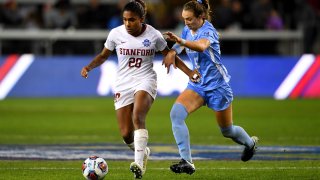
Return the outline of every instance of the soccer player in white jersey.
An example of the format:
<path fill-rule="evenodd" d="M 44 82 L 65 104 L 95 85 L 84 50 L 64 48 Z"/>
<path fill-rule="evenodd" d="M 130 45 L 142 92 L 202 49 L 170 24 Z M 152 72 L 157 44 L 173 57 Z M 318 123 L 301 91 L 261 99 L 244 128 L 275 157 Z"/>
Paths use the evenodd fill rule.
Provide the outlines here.
<path fill-rule="evenodd" d="M 185 120 L 189 114 L 195 111 L 204 105 L 206 105 L 215 112 L 217 122 L 224 137 L 230 138 L 238 144 L 244 145 L 244 149 L 241 160 L 246 161 L 250 160 L 256 151 L 256 145 L 258 138 L 254 136 L 250 137 L 244 129 L 239 126 L 233 125 L 232 108 L 233 93 L 229 84 L 230 76 L 221 61 L 220 46 L 217 32 L 213 25 L 208 21 L 209 17 L 210 8 L 208 0 L 193 0 L 186 3 L 183 8 L 182 14 L 185 24 L 181 37 L 179 37 L 171 32 L 165 33 L 171 41 L 177 42 L 164 59 L 163 64 L 169 69 L 172 64 L 175 68 L 175 55 L 181 53 L 184 47 L 194 69 L 198 70 L 201 76 L 200 81 L 196 82 L 189 81 L 186 89 L 178 97 L 171 110 L 170 115 L 172 123 L 172 129 L 179 151 L 181 158 L 179 163 L 171 165 L 170 168 L 174 173 L 184 173 L 191 174 L 195 172 L 195 167 L 192 161 L 190 146 L 189 132 L 185 122 Z"/>
<path fill-rule="evenodd" d="M 142 0 L 136 0 L 128 2 L 124 7 L 122 15 L 124 24 L 111 30 L 105 43 L 102 52 L 95 57 L 88 65 L 82 68 L 81 75 L 86 78 L 88 77 L 88 72 L 104 63 L 111 54 L 113 50 L 116 50 L 118 59 L 118 70 L 114 88 L 115 95 L 114 99 L 115 103 L 116 114 L 120 131 L 124 141 L 134 152 L 134 161 L 130 165 L 130 169 L 134 174 L 134 178 L 141 179 L 146 171 L 146 164 L 151 150 L 147 147 L 148 139 L 148 132 L 145 125 L 146 116 L 156 96 L 157 90 L 157 78 L 156 73 L 153 69 L 153 59 L 157 51 L 161 51 L 162 55 L 166 55 L 169 51 L 167 44 L 161 33 L 150 25 L 144 24 L 144 19 L 147 11 L 145 4 Z M 193 80 L 197 73 L 196 71 L 191 71 L 177 56 L 177 66 Z"/>

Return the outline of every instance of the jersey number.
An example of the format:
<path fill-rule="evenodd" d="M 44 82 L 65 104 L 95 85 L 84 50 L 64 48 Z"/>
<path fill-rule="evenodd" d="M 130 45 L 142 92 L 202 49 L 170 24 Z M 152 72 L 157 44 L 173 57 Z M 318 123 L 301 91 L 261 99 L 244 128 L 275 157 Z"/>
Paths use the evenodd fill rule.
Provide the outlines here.
<path fill-rule="evenodd" d="M 143 58 L 137 58 L 131 57 L 129 60 L 129 67 L 135 67 L 140 68 L 141 67 L 142 59 Z"/>

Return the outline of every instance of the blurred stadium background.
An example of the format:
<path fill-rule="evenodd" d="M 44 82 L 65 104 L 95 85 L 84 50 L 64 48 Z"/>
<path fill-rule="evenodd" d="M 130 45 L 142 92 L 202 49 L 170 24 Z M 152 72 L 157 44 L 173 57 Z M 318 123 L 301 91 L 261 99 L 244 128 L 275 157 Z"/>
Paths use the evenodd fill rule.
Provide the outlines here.
<path fill-rule="evenodd" d="M 0 0 L 1 5 L 0 14 L 0 58 L 1 72 L 0 77 L 2 87 L 0 91 L 0 99 L 9 96 L 16 96 L 20 97 L 29 96 L 41 97 L 52 96 L 112 96 L 111 88 L 112 80 L 115 75 L 116 57 L 112 56 L 107 64 L 97 74 L 93 74 L 93 80 L 84 83 L 78 76 L 78 70 L 84 65 L 88 63 L 94 55 L 100 52 L 110 29 L 122 24 L 121 9 L 127 1 L 123 0 L 52 0 L 48 1 L 30 0 Z M 220 33 L 222 57 L 233 78 L 232 82 L 236 96 L 249 97 L 273 97 L 283 99 L 287 97 L 319 97 L 319 59 L 316 55 L 320 53 L 320 4 L 318 0 L 280 0 L 244 0 L 217 0 L 210 1 L 212 8 L 212 22 Z M 163 32 L 169 30 L 180 34 L 184 23 L 181 19 L 181 6 L 188 1 L 162 0 L 147 0 L 148 12 L 147 22 Z M 157 55 L 155 66 L 159 76 L 160 96 L 176 95 L 176 91 L 181 91 L 186 80 L 178 84 L 162 79 L 167 79 L 162 67 L 159 63 L 162 57 Z M 175 76 L 186 79 L 178 72 L 174 72 Z M 37 84 L 32 79 L 37 76 Z M 254 67 L 254 72 L 248 72 Z M 168 42 L 171 48 L 172 43 Z M 13 73 L 12 69 L 17 69 Z M 112 77 L 102 79 L 107 76 Z M 82 87 L 91 87 L 86 89 Z"/>
<path fill-rule="evenodd" d="M 38 163 L 40 167 L 28 168 L 35 163 L 32 159 L 84 159 L 92 153 L 101 153 L 102 156 L 110 158 L 109 150 L 120 149 L 120 154 L 126 151 L 119 135 L 114 113 L 112 85 L 115 76 L 116 64 L 115 54 L 99 68 L 91 72 L 88 79 L 80 78 L 80 71 L 102 48 L 110 29 L 122 24 L 121 10 L 127 0 L 0 0 L 0 167 L 1 179 L 33 179 L 34 170 L 44 173 L 41 179 L 46 179 L 48 172 L 53 174 L 50 179 L 65 179 L 65 175 L 79 179 L 81 175 L 78 170 L 81 162 L 45 161 Z M 189 178 L 204 179 L 216 178 L 225 179 L 232 178 L 223 170 L 235 170 L 233 178 L 248 179 L 246 170 L 259 169 L 251 172 L 253 179 L 319 179 L 320 115 L 320 0 L 210 0 L 212 11 L 212 23 L 219 30 L 223 62 L 232 76 L 231 83 L 235 94 L 234 113 L 236 123 L 244 126 L 250 133 L 260 135 L 262 150 L 253 161 L 245 165 L 238 162 L 222 162 L 208 161 L 209 166 L 199 163 L 200 174 Z M 156 160 L 171 153 L 171 158 L 177 157 L 169 119 L 170 107 L 178 93 L 184 89 L 187 79 L 180 71 L 173 71 L 168 75 L 161 65 L 162 55 L 157 55 L 153 66 L 158 74 L 158 97 L 149 115 L 147 123 L 151 134 L 150 143 Z M 230 141 L 223 138 L 213 121 L 213 115 L 210 110 L 203 108 L 189 118 L 191 138 L 198 159 L 237 160 L 240 149 Z M 181 9 L 186 0 L 145 0 L 148 6 L 147 23 L 152 25 L 162 32 L 173 31 L 180 35 L 183 24 L 181 17 Z M 167 173 L 167 169 L 156 169 L 161 167 L 167 168 L 169 161 L 156 166 L 151 164 L 152 179 L 174 179 L 178 177 Z M 129 162 L 111 162 L 112 166 L 118 167 L 115 172 L 124 175 L 120 177 L 110 174 L 111 179 L 127 179 L 127 171 L 121 168 Z M 22 170 L 22 175 L 17 175 L 15 170 Z M 12 159 L 23 159 L 24 161 L 6 161 Z M 125 153 L 124 159 L 133 155 Z M 66 152 L 71 149 L 74 157 Z M 207 148 L 218 145 L 218 149 Z M 188 58 L 182 54 L 183 60 Z M 204 171 L 211 168 L 212 172 Z M 283 166 L 277 167 L 279 163 Z"/>
<path fill-rule="evenodd" d="M 30 53 L 42 55 L 58 55 L 92 54 L 100 51 L 106 38 L 106 33 L 112 28 L 121 24 L 121 10 L 127 0 L 50 0 L 46 1 L 36 0 L 0 0 L 1 5 L 0 18 L 0 37 L 1 43 L 0 54 L 20 53 Z M 304 53 L 320 53 L 319 26 L 320 7 L 319 0 L 210 0 L 212 11 L 212 24 L 220 31 L 222 51 L 224 55 L 232 54 L 239 55 L 265 54 L 282 55 L 300 55 Z M 171 30 L 180 33 L 183 23 L 181 19 L 181 6 L 188 1 L 172 0 L 150 0 L 146 2 L 148 6 L 148 13 L 147 22 L 162 31 Z"/>

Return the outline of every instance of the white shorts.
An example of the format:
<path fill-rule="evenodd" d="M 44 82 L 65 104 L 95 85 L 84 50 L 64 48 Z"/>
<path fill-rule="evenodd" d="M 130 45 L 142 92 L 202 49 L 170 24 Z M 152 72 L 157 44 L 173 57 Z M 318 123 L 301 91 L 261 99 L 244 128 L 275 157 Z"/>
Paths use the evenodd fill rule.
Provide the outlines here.
<path fill-rule="evenodd" d="M 134 103 L 134 97 L 135 93 L 141 90 L 148 92 L 155 100 L 157 93 L 157 81 L 153 80 L 146 80 L 139 83 L 133 87 L 128 88 L 120 91 L 115 91 L 114 97 L 114 101 L 115 109 L 116 110 L 123 107 Z"/>

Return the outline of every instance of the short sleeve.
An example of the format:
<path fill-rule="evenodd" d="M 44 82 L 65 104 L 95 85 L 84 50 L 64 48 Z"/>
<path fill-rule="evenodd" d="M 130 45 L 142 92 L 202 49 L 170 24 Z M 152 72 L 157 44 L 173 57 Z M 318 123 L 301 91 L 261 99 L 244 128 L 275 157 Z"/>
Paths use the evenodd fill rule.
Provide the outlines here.
<path fill-rule="evenodd" d="M 167 47 L 167 43 L 163 36 L 162 35 L 159 31 L 155 31 L 157 32 L 157 38 L 155 48 L 156 46 L 156 51 L 162 51 Z"/>
<path fill-rule="evenodd" d="M 114 50 L 116 45 L 114 39 L 114 37 L 116 37 L 114 30 L 111 30 L 108 36 L 106 41 L 105 42 L 104 46 L 111 51 L 112 51 Z"/>
<path fill-rule="evenodd" d="M 199 39 L 207 39 L 211 42 L 209 43 L 214 43 L 218 42 L 218 37 L 216 31 L 215 31 L 212 29 L 206 29 L 204 30 L 203 30 L 199 36 Z"/>

